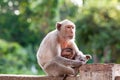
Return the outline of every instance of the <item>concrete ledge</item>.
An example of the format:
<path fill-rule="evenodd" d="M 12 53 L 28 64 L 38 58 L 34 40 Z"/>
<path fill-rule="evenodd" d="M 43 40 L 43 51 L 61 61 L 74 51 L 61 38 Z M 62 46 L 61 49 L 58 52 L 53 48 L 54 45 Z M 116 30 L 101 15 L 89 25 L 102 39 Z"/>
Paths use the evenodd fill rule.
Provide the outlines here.
<path fill-rule="evenodd" d="M 2 74 L 4 75 L 0 75 L 0 80 L 63 80 L 63 78 L 61 77 L 52 77 L 42 76 L 28 75 L 14 75 Z M 66 80 L 81 80 L 80 77 L 80 76 L 76 77 L 67 77 Z M 120 80 L 120 76 L 116 76 L 115 80 Z M 87 79 L 88 80 L 94 80 L 92 79 Z M 98 78 L 98 80 L 102 80 L 100 79 Z M 85 80 L 86 80 L 86 79 L 85 79 Z"/>
<path fill-rule="evenodd" d="M 80 74 L 80 80 L 99 80 L 97 79 L 102 80 L 115 80 L 116 75 L 117 76 L 120 76 L 120 64 L 87 64 L 82 66 L 81 66 L 79 70 Z"/>
<path fill-rule="evenodd" d="M 80 74 L 79 76 L 75 77 L 67 77 L 66 80 L 120 80 L 120 64 L 88 64 L 81 66 L 79 70 Z M 63 80 L 63 77 L 50 77 L 46 76 L 32 75 L 14 75 L 4 74 L 0 74 L 0 80 Z"/>
<path fill-rule="evenodd" d="M 54 77 L 42 76 L 28 75 L 14 75 L 4 74 L 0 74 L 0 80 L 63 80 L 63 77 Z M 79 80 L 77 78 L 79 77 L 67 77 L 66 80 Z"/>
<path fill-rule="evenodd" d="M 120 76 L 116 76 L 115 80 L 120 80 Z"/>

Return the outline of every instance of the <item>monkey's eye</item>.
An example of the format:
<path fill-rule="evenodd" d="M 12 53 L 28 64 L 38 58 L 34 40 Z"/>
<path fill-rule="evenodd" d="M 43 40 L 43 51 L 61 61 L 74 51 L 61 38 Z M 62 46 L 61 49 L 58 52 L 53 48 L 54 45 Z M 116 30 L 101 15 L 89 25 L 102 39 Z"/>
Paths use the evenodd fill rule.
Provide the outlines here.
<path fill-rule="evenodd" d="M 72 28 L 73 29 L 74 29 L 73 25 Z"/>
<path fill-rule="evenodd" d="M 67 26 L 67 28 L 71 28 L 71 26 Z"/>
<path fill-rule="evenodd" d="M 71 29 L 69 28 L 74 29 L 74 26 L 70 26 L 72 25 L 66 27 L 68 28 Z"/>

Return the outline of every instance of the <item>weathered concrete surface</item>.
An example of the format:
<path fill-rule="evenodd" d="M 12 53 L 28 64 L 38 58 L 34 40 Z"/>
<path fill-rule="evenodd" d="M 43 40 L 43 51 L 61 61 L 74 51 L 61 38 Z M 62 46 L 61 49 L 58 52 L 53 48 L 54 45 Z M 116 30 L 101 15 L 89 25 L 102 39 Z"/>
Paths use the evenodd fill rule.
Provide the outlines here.
<path fill-rule="evenodd" d="M 120 80 L 120 64 L 88 64 L 81 66 L 79 70 L 80 71 L 80 75 L 76 77 L 67 77 L 66 80 Z M 14 75 L 4 74 L 0 74 L 0 80 L 63 80 L 63 77 L 50 77 L 46 76 L 32 75 Z"/>
<path fill-rule="evenodd" d="M 0 75 L 0 80 L 62 80 L 60 78 L 50 77 L 45 76 L 41 76 L 27 75 L 12 75 L 2 74 L 4 75 Z"/>
<path fill-rule="evenodd" d="M 63 80 L 63 77 L 54 77 L 42 76 L 28 75 L 13 75 L 5 74 L 1 74 L 0 76 L 0 80 Z M 78 80 L 78 77 L 67 77 L 66 80 Z"/>
<path fill-rule="evenodd" d="M 116 80 L 120 80 L 120 76 L 118 76 L 114 79 Z"/>
<path fill-rule="evenodd" d="M 79 70 L 80 70 L 80 80 L 115 80 L 116 75 L 117 76 L 120 76 L 120 64 L 88 64 L 81 66 Z"/>

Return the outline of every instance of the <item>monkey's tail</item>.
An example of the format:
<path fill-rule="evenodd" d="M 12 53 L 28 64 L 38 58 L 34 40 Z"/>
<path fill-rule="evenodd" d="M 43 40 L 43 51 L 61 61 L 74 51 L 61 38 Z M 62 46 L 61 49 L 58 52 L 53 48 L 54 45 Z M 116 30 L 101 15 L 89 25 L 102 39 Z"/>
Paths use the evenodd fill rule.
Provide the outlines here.
<path fill-rule="evenodd" d="M 66 74 L 65 74 L 62 80 L 67 80 L 65 79 L 69 76 Z"/>

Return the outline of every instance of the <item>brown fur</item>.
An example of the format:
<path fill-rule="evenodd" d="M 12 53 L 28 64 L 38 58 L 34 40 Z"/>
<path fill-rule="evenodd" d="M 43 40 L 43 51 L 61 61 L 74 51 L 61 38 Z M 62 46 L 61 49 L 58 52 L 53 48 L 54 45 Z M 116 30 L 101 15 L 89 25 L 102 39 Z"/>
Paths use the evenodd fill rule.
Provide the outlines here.
<path fill-rule="evenodd" d="M 83 58 L 87 58 L 86 57 L 81 51 L 80 52 L 74 41 L 75 37 L 75 27 L 74 23 L 68 20 L 64 20 L 60 22 L 57 22 L 56 27 L 56 29 L 47 34 L 45 38 L 42 41 L 38 50 L 37 55 L 37 59 L 38 63 L 43 70 L 45 71 L 48 76 L 60 76 L 69 75 L 73 75 L 75 74 L 75 70 L 71 67 L 78 67 L 82 65 L 83 63 L 81 61 L 77 60 L 68 59 L 61 56 L 62 49 L 66 48 L 70 47 L 69 48 L 73 49 L 74 52 L 75 50 L 76 55 L 75 59 L 76 58 L 79 56 Z"/>

